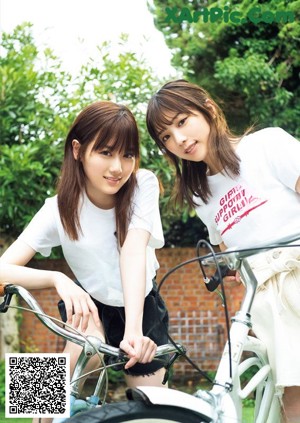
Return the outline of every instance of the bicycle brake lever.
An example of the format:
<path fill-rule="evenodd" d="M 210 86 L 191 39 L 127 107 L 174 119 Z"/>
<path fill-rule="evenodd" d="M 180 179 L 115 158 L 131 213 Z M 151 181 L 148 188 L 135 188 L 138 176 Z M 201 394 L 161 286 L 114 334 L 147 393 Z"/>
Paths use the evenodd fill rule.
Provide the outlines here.
<path fill-rule="evenodd" d="M 209 279 L 204 279 L 205 285 L 208 291 L 212 292 L 215 291 L 221 282 L 220 278 L 219 277 L 219 273 L 217 269 L 213 276 Z M 226 265 L 221 265 L 223 264 L 219 265 L 220 271 L 222 278 L 223 278 L 228 275 L 229 271 L 230 273 L 230 268 Z"/>
<path fill-rule="evenodd" d="M 175 361 L 181 354 L 178 352 L 177 352 L 173 354 L 173 355 L 169 360 L 169 361 L 165 367 L 165 374 L 162 383 L 164 385 L 168 382 L 170 374 L 170 369 L 172 365 L 173 365 Z"/>
<path fill-rule="evenodd" d="M 118 360 L 122 360 L 127 361 L 129 360 L 129 358 L 127 354 L 121 350 L 120 350 L 119 354 L 117 358 Z"/>
<path fill-rule="evenodd" d="M 108 357 L 107 361 L 106 365 L 107 364 L 112 367 L 115 371 L 124 370 L 124 362 L 126 362 L 128 361 L 128 357 L 125 353 L 121 352 L 120 352 L 118 356 L 119 357 L 113 356 Z M 123 364 L 122 362 L 123 360 Z"/>
<path fill-rule="evenodd" d="M 14 293 L 9 293 L 5 292 L 7 287 L 11 285 L 6 285 L 4 288 L 4 300 L 0 305 L 0 313 L 6 313 L 9 307 L 13 294 Z"/>

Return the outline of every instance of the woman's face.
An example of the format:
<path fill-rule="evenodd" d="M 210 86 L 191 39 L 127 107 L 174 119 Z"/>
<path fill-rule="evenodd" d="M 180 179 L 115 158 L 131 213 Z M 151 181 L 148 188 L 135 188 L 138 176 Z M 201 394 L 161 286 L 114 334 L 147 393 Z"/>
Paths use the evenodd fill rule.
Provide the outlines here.
<path fill-rule="evenodd" d="M 210 127 L 203 114 L 197 111 L 193 111 L 192 113 L 170 113 L 167 117 L 172 123 L 166 126 L 163 131 L 159 133 L 159 138 L 164 145 L 166 149 L 181 159 L 198 162 L 203 161 L 207 163 L 208 157 L 208 142 L 210 131 Z"/>
<path fill-rule="evenodd" d="M 93 150 L 94 142 L 92 142 L 87 148 L 83 158 L 81 159 L 86 177 L 86 191 L 89 198 L 95 205 L 101 208 L 106 209 L 114 207 L 115 201 L 115 195 L 128 180 L 135 168 L 135 158 L 132 152 L 128 151 L 122 151 L 112 150 L 109 145 L 106 146 L 98 150 Z M 80 146 L 77 140 L 73 140 L 73 152 L 75 159 L 77 159 Z"/>

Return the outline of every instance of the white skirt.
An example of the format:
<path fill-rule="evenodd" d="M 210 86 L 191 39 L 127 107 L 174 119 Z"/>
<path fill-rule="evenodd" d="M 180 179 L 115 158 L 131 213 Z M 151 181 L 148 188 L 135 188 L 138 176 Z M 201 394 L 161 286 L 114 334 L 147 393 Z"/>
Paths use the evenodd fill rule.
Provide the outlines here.
<path fill-rule="evenodd" d="M 259 284 L 252 308 L 251 313 L 254 333 L 266 344 L 270 363 L 274 376 L 278 396 L 281 397 L 285 387 L 292 386 L 300 386 L 300 249 L 296 247 L 292 249 L 288 248 L 274 250 L 261 254 L 255 258 L 251 258 L 251 266 L 258 280 Z"/>

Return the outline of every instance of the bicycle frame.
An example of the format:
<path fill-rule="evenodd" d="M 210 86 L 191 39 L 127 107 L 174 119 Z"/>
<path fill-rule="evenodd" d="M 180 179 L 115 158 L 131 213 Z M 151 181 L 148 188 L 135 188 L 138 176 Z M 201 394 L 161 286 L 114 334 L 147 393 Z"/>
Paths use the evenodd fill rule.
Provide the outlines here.
<path fill-rule="evenodd" d="M 279 412 L 279 402 L 274 396 L 274 383 L 267 355 L 266 349 L 262 341 L 253 337 L 248 336 L 249 329 L 251 328 L 250 311 L 257 285 L 257 281 L 251 269 L 247 259 L 243 259 L 240 263 L 238 269 L 245 284 L 246 292 L 241 308 L 232 319 L 232 325 L 230 330 L 231 352 L 232 381 L 229 376 L 228 365 L 229 346 L 227 341 L 218 369 L 215 380 L 215 384 L 211 392 L 218 397 L 224 395 L 230 395 L 235 405 L 234 415 L 231 416 L 228 410 L 228 418 L 236 418 L 238 422 L 242 421 L 242 399 L 247 398 L 256 388 L 255 419 L 255 423 L 267 423 L 269 414 L 270 422 L 277 423 Z M 240 381 L 240 376 L 248 369 L 255 364 L 259 369 L 244 388 L 241 390 Z M 255 357 L 251 357 L 241 362 L 242 355 L 244 351 L 255 353 Z M 270 415 L 271 406 L 272 404 L 272 415 Z"/>
<path fill-rule="evenodd" d="M 229 345 L 227 341 L 218 367 L 212 391 L 205 391 L 199 390 L 195 393 L 195 397 L 211 405 L 210 411 L 206 413 L 212 422 L 233 423 L 240 423 L 242 419 L 242 400 L 246 398 L 256 389 L 256 396 L 254 416 L 256 423 L 280 423 L 280 407 L 279 400 L 274 396 L 275 390 L 274 382 L 265 346 L 261 340 L 248 335 L 251 325 L 251 317 L 250 312 L 258 283 L 256 278 L 250 266 L 247 258 L 259 252 L 266 251 L 273 248 L 278 248 L 299 240 L 300 235 L 298 234 L 263 246 L 250 249 L 215 254 L 219 262 L 228 265 L 231 269 L 238 270 L 245 285 L 245 294 L 240 309 L 232 319 L 230 334 L 231 363 L 229 365 Z M 166 393 L 162 391 L 158 392 L 161 388 L 150 389 L 143 387 L 137 388 L 144 394 L 151 403 L 164 405 L 166 404 L 175 405 L 171 398 L 173 391 Z M 240 377 L 247 369 L 254 365 L 258 367 L 257 373 L 253 376 L 245 387 L 241 390 Z M 203 264 L 215 264 L 211 254 L 201 258 Z M 242 352 L 253 352 L 256 357 L 251 357 L 241 362 Z M 180 403 L 187 404 L 186 408 L 195 409 L 190 403 L 184 403 L 183 397 Z M 232 375 L 230 378 L 229 369 L 231 365 Z M 162 398 L 167 396 L 169 397 L 169 402 Z M 203 409 L 199 403 L 198 410 Z M 177 397 L 177 405 L 179 400 Z"/>
<path fill-rule="evenodd" d="M 114 347 L 107 344 L 97 337 L 91 336 L 86 336 L 77 331 L 72 332 L 55 323 L 51 317 L 44 314 L 43 310 L 33 296 L 25 288 L 15 285 L 0 285 L 0 297 L 5 295 L 5 300 L 0 306 L 0 311 L 5 312 L 8 310 L 10 301 L 13 294 L 19 295 L 34 312 L 41 322 L 53 332 L 63 338 L 79 345 L 83 348 L 75 367 L 70 384 L 70 404 L 71 416 L 81 411 L 96 407 L 101 400 L 100 395 L 104 385 L 106 376 L 104 367 L 102 368 L 92 395 L 86 400 L 79 399 L 80 394 L 79 389 L 80 380 L 83 376 L 84 370 L 87 363 L 94 355 L 99 353 L 112 357 L 116 357 L 118 360 L 117 364 L 124 362 L 128 359 L 126 354 L 122 352 L 119 348 Z M 179 354 L 179 351 L 184 352 L 184 348 L 180 345 L 166 344 L 158 347 L 155 356 L 156 359 L 165 354 Z M 52 423 L 62 423 L 66 421 L 66 418 L 54 418 Z M 14 306 L 14 308 L 22 309 L 22 307 Z"/>
<path fill-rule="evenodd" d="M 257 248 L 229 252 L 212 254 L 199 258 L 203 264 L 213 264 L 217 256 L 218 262 L 227 264 L 231 269 L 238 270 L 245 286 L 245 294 L 240 309 L 232 319 L 229 340 L 226 344 L 217 371 L 213 388 L 209 391 L 198 390 L 193 396 L 176 390 L 143 386 L 127 391 L 128 399 L 141 401 L 147 404 L 153 404 L 159 406 L 169 406 L 175 409 L 191 410 L 202 415 L 207 422 L 222 423 L 240 423 L 242 419 L 242 400 L 256 390 L 255 423 L 278 423 L 280 418 L 279 402 L 274 395 L 275 387 L 265 345 L 259 339 L 249 336 L 249 331 L 251 327 L 251 317 L 250 313 L 257 286 L 257 281 L 247 258 L 258 253 Z M 120 350 L 107 345 L 97 338 L 92 337 L 88 342 L 82 335 L 72 334 L 39 315 L 40 320 L 57 334 L 82 346 L 83 350 L 76 367 L 72 381 L 73 406 L 78 400 L 78 385 L 76 379 L 82 372 L 87 360 L 96 353 L 89 341 L 96 343 L 97 351 L 114 356 L 119 356 Z M 42 311 L 31 295 L 24 288 L 13 286 L 6 287 L 7 292 L 20 293 L 31 308 Z M 300 235 L 296 235 L 260 248 L 259 252 L 284 246 L 300 239 Z M 241 389 L 240 376 L 252 366 L 256 366 L 258 370 L 245 387 Z M 178 351 L 173 345 L 165 345 L 158 348 L 157 356 Z M 254 356 L 241 361 L 243 352 L 253 352 Z M 91 407 L 95 407 L 97 401 L 91 400 Z M 55 419 L 56 423 L 64 421 Z"/>

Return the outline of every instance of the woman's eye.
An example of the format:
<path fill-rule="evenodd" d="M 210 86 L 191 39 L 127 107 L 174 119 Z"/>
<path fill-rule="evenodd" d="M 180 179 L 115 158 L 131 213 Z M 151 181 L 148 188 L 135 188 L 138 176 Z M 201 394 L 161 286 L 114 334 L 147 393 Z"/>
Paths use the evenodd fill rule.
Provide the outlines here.
<path fill-rule="evenodd" d="M 184 118 L 179 120 L 181 121 L 178 122 L 178 126 L 182 126 L 185 122 L 187 118 L 187 117 Z"/>
<path fill-rule="evenodd" d="M 106 156 L 110 156 L 111 154 L 112 153 L 108 150 L 101 150 L 103 151 L 99 151 L 99 153 Z"/>
<path fill-rule="evenodd" d="M 135 157 L 136 156 L 132 153 L 128 153 L 124 154 L 124 156 L 125 158 L 134 159 Z"/>
<path fill-rule="evenodd" d="M 164 135 L 161 140 L 163 143 L 166 143 L 169 138 L 169 135 Z"/>

